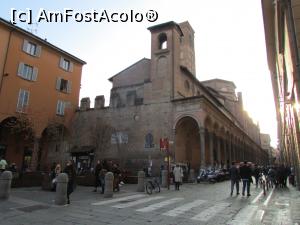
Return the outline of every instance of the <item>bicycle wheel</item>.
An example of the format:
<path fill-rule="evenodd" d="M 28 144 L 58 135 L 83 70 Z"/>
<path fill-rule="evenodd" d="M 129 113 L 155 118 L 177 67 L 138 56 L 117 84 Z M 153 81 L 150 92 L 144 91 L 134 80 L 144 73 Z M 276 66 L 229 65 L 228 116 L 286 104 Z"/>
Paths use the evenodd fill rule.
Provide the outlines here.
<path fill-rule="evenodd" d="M 146 192 L 150 195 L 151 195 L 153 190 L 153 186 L 152 186 L 151 182 L 148 181 L 146 184 Z"/>
<path fill-rule="evenodd" d="M 160 191 L 160 185 L 156 180 L 155 185 L 155 189 L 154 189 L 156 193 L 159 193 Z"/>

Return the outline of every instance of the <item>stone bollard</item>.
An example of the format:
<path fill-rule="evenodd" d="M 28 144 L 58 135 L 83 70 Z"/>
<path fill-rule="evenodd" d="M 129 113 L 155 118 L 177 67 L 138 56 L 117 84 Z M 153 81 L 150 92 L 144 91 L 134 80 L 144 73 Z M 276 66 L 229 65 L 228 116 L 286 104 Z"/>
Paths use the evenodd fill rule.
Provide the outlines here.
<path fill-rule="evenodd" d="M 60 173 L 56 178 L 57 183 L 56 184 L 55 205 L 63 205 L 67 204 L 67 191 L 68 179 L 68 175 L 65 173 Z"/>
<path fill-rule="evenodd" d="M 144 192 L 145 190 L 145 172 L 143 171 L 139 171 L 138 174 L 138 181 L 137 192 Z"/>
<path fill-rule="evenodd" d="M 162 182 L 161 186 L 165 188 L 168 186 L 168 171 L 166 170 L 162 170 L 161 174 L 162 176 Z"/>
<path fill-rule="evenodd" d="M 194 169 L 190 169 L 189 177 L 188 181 L 194 183 L 195 181 L 195 173 Z"/>
<path fill-rule="evenodd" d="M 11 189 L 12 173 L 11 171 L 5 171 L 1 173 L 0 174 L 0 200 L 7 200 L 9 197 Z"/>
<path fill-rule="evenodd" d="M 105 183 L 104 196 L 105 198 L 109 198 L 113 197 L 113 186 L 114 176 L 112 172 L 107 172 L 105 175 Z"/>

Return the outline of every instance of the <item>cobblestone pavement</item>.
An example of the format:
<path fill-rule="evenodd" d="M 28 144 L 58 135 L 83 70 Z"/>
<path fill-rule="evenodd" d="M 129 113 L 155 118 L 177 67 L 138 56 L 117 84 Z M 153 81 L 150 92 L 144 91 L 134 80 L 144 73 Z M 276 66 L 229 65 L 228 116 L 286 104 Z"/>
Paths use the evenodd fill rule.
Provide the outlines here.
<path fill-rule="evenodd" d="M 37 187 L 31 188 L 23 188 L 13 189 L 9 200 L 0 202 L 0 225 L 7 225 L 97 225 L 105 224 L 122 225 L 144 225 L 148 224 L 171 225 L 179 225 L 209 224 L 213 225 L 224 224 L 228 225 L 243 224 L 248 225 L 261 224 L 300 225 L 300 192 L 292 187 L 281 189 L 275 189 L 271 190 L 264 196 L 261 189 L 252 186 L 251 191 L 251 197 L 235 196 L 229 196 L 229 182 L 212 184 L 184 184 L 179 191 L 175 191 L 173 186 L 170 190 L 162 189 L 161 193 L 149 195 L 135 191 L 137 185 L 124 185 L 119 193 L 115 193 L 113 198 L 105 198 L 99 193 L 92 192 L 93 187 L 85 187 L 79 186 L 71 196 L 71 204 L 64 206 L 55 206 L 53 200 L 56 193 L 44 191 Z"/>

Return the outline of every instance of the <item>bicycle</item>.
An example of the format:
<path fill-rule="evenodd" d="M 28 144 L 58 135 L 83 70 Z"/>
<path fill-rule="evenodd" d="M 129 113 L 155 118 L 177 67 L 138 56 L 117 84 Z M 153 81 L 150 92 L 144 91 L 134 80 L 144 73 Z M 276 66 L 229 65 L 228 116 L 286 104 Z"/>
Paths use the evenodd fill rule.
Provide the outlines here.
<path fill-rule="evenodd" d="M 156 180 L 158 179 L 153 178 L 155 179 L 150 179 L 146 182 L 145 186 L 146 192 L 150 195 L 152 194 L 153 190 L 157 193 L 161 192 L 160 191 L 160 185 L 158 181 Z"/>

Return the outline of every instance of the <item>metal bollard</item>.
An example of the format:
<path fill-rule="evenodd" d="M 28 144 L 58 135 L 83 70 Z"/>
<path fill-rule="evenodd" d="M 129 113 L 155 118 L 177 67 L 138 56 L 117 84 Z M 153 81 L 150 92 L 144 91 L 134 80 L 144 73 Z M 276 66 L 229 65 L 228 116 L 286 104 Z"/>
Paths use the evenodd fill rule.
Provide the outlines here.
<path fill-rule="evenodd" d="M 65 173 L 61 173 L 57 176 L 56 180 L 57 180 L 56 188 L 55 203 L 57 205 L 63 205 L 67 204 L 67 191 L 68 179 L 68 175 Z"/>
<path fill-rule="evenodd" d="M 104 196 L 105 198 L 109 198 L 113 197 L 113 186 L 114 176 L 112 172 L 107 172 L 105 175 L 105 183 Z"/>
<path fill-rule="evenodd" d="M 139 171 L 138 174 L 138 181 L 137 192 L 144 192 L 145 190 L 145 172 L 143 171 Z"/>
<path fill-rule="evenodd" d="M 195 173 L 194 169 L 190 169 L 189 178 L 188 180 L 190 180 L 188 181 L 194 183 L 195 181 Z"/>
<path fill-rule="evenodd" d="M 162 176 L 162 185 L 161 186 L 166 188 L 168 185 L 168 171 L 166 170 L 162 170 L 161 174 Z"/>
<path fill-rule="evenodd" d="M 0 174 L 0 200 L 7 200 L 9 197 L 11 189 L 12 173 L 11 171 L 5 171 Z"/>

